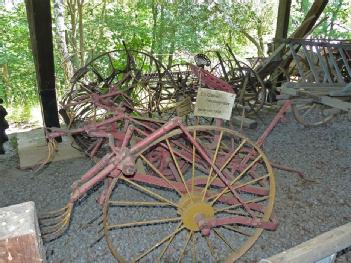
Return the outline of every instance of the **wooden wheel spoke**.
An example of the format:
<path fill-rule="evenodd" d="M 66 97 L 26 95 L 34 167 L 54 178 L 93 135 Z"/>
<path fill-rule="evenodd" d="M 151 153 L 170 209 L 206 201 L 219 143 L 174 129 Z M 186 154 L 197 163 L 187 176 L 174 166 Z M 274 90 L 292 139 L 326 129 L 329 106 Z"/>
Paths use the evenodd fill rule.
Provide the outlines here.
<path fill-rule="evenodd" d="M 303 114 L 303 118 L 304 117 L 314 109 L 315 109 L 317 104 L 314 104 L 306 110 Z"/>

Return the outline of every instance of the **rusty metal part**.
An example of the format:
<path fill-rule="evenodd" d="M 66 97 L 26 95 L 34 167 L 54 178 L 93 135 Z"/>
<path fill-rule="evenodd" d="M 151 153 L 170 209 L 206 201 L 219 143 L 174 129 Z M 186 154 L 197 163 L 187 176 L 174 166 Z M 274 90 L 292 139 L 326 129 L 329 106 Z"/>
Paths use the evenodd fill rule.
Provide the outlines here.
<path fill-rule="evenodd" d="M 228 250 L 220 257 L 231 262 L 244 254 L 256 240 L 264 229 L 274 229 L 277 225 L 271 216 L 274 199 L 275 186 L 273 172 L 268 161 L 260 149 L 253 144 L 250 140 L 235 132 L 224 128 L 207 126 L 187 127 L 183 126 L 176 120 L 166 125 L 153 136 L 144 140 L 131 148 L 130 153 L 136 154 L 136 162 L 140 161 L 146 166 L 155 171 L 154 174 L 137 173 L 128 177 L 121 174 L 114 179 L 109 189 L 104 207 L 104 233 L 110 249 L 115 258 L 121 262 L 136 261 L 148 256 L 160 259 L 173 245 L 173 241 L 181 232 L 185 232 L 194 241 L 196 249 L 200 249 L 196 244 L 210 236 L 214 243 L 223 242 L 221 231 L 229 231 L 225 235 L 231 235 L 241 241 L 236 246 L 240 248 L 234 252 L 229 248 L 235 246 L 226 239 Z M 167 229 L 175 223 L 179 223 L 171 235 L 166 231 L 163 239 L 145 248 L 143 252 L 138 251 L 130 252 L 131 256 L 126 258 L 118 249 L 118 244 L 123 241 L 117 236 L 126 228 L 143 229 L 143 232 L 135 231 L 145 236 L 157 225 L 164 225 Z M 153 165 L 146 157 L 145 153 L 165 146 L 179 175 L 170 179 Z M 152 197 L 155 201 L 136 201 L 125 196 L 120 201 L 114 193 L 120 188 L 115 186 L 121 183 L 138 190 L 147 196 L 146 200 Z M 174 153 L 178 150 L 174 142 L 182 138 L 182 146 L 192 153 L 187 170 L 180 170 L 179 162 L 182 158 Z M 147 217 L 148 211 L 145 207 L 150 207 L 150 213 L 155 209 L 167 209 L 162 213 L 163 218 L 153 218 L 148 221 L 137 219 L 135 215 L 141 214 L 135 211 L 139 209 L 143 210 L 143 218 Z M 242 170 L 237 170 L 235 164 L 240 163 L 250 151 L 255 151 L 257 157 L 245 165 Z M 123 210 L 123 215 L 130 213 L 129 222 L 125 222 L 113 211 L 118 208 Z M 255 178 L 251 177 L 248 172 L 255 170 Z M 182 259 L 187 256 L 182 253 L 177 258 Z M 190 244 L 184 244 L 185 248 L 191 248 Z M 199 256 L 203 251 L 197 251 L 195 255 Z M 158 254 L 153 254 L 159 246 Z M 201 167 L 207 167 L 206 172 Z"/>

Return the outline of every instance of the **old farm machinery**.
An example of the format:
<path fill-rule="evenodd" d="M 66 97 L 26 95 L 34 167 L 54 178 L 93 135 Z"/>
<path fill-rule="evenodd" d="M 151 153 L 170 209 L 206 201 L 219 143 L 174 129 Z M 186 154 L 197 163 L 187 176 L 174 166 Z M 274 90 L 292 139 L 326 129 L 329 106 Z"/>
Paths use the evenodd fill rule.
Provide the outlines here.
<path fill-rule="evenodd" d="M 52 129 L 46 134 L 51 143 L 57 136 L 72 135 L 83 150 L 91 157 L 98 157 L 96 164 L 72 185 L 73 190 L 67 205 L 62 209 L 48 214 L 40 218 L 44 239 L 52 239 L 63 233 L 69 224 L 75 203 L 87 194 L 88 190 L 104 181 L 104 188 L 98 201 L 103 206 L 103 232 L 111 253 L 119 262 L 152 261 L 207 261 L 210 257 L 214 261 L 233 262 L 245 253 L 255 242 L 264 230 L 275 230 L 278 224 L 273 213 L 275 191 L 275 181 L 271 163 L 260 148 L 268 135 L 290 106 L 290 102 L 286 103 L 256 143 L 239 133 L 221 126 L 221 121 L 217 119 L 214 126 L 185 126 L 179 117 L 163 120 L 152 119 L 154 102 L 159 96 L 145 104 L 139 99 L 134 102 L 131 94 L 151 96 L 159 90 L 173 82 L 171 73 L 162 70 L 157 74 L 146 71 L 146 66 L 138 67 L 137 61 L 144 63 L 144 59 L 131 58 L 131 52 L 125 56 L 133 62 L 126 62 L 127 67 L 117 68 L 110 55 L 106 57 L 112 68 L 113 77 L 104 78 L 98 70 L 96 65 L 89 64 L 77 73 L 73 81 L 74 87 L 65 98 L 61 113 L 70 129 Z M 199 66 L 189 65 L 191 72 L 205 88 L 232 92 L 232 86 Z M 148 242 L 144 242 L 144 247 L 132 246 L 147 238 Z M 154 59 L 151 66 L 159 65 Z M 134 88 L 147 91 L 134 92 Z M 123 249 L 127 243 L 129 249 Z"/>
<path fill-rule="evenodd" d="M 286 41 L 288 52 L 292 57 L 295 70 L 295 74 L 290 74 L 289 81 L 283 84 L 279 90 L 293 101 L 292 108 L 293 115 L 297 121 L 306 127 L 315 127 L 326 123 L 334 119 L 339 112 L 351 112 L 351 42 L 347 41 L 309 39 L 311 40 L 290 39 Z"/>

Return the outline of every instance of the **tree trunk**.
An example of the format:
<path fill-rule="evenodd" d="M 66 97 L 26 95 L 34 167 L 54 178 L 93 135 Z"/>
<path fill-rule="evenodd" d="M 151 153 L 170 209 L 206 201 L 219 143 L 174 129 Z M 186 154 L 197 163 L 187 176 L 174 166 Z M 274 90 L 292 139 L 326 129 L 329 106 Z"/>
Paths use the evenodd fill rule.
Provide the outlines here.
<path fill-rule="evenodd" d="M 153 19 L 152 34 L 151 50 L 151 54 L 153 54 L 155 49 L 156 43 L 156 38 L 157 22 L 157 18 L 158 12 L 157 8 L 158 8 L 157 4 L 155 0 L 153 0 L 152 3 L 152 15 Z"/>
<path fill-rule="evenodd" d="M 72 59 L 74 67 L 77 68 L 79 67 L 78 57 L 77 34 L 77 9 L 76 4 L 77 6 L 77 0 L 67 0 L 67 6 L 70 18 L 71 34 L 69 34 L 69 39 L 71 44 L 72 52 Z"/>
<path fill-rule="evenodd" d="M 64 0 L 54 0 L 54 4 L 53 7 L 56 29 L 56 35 L 57 33 L 56 39 L 57 45 L 59 49 L 60 53 L 61 59 L 63 62 L 65 76 L 66 82 L 67 80 L 69 81 L 71 77 L 72 77 L 74 72 L 72 62 L 71 62 L 69 53 L 66 40 L 66 28 L 64 18 Z"/>
<path fill-rule="evenodd" d="M 77 6 L 78 8 L 78 18 L 79 22 L 78 24 L 79 32 L 79 36 L 80 58 L 81 66 L 84 66 L 85 58 L 85 53 L 84 55 L 85 50 L 84 43 L 84 39 L 83 20 L 83 8 L 84 0 L 78 0 Z"/>
<path fill-rule="evenodd" d="M 3 90 L 3 92 L 0 96 L 4 96 L 2 98 L 4 99 L 5 103 L 9 103 L 8 99 L 8 95 L 6 94 L 10 93 L 6 91 L 10 91 L 11 87 L 10 77 L 9 74 L 8 65 L 6 64 L 0 64 L 0 68 L 2 68 L 2 73 L 3 79 L 5 86 Z"/>

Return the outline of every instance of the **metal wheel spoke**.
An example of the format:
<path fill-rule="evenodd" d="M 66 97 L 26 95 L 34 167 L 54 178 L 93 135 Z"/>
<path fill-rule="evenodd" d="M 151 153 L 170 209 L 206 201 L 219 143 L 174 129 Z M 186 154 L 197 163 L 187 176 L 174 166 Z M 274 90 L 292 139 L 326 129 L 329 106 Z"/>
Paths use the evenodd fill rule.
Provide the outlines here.
<path fill-rule="evenodd" d="M 229 247 L 232 251 L 234 250 L 227 239 L 224 237 L 224 235 L 219 232 L 220 231 L 214 228 L 213 229 L 214 233 Z"/>
<path fill-rule="evenodd" d="M 227 186 L 211 201 L 211 205 L 213 205 L 228 189 L 229 191 L 229 187 L 230 185 L 231 186 L 236 182 L 249 170 L 250 170 L 253 165 L 257 163 L 257 161 L 262 157 L 261 153 L 257 158 L 248 165 L 238 176 L 233 179 L 231 183 Z"/>
<path fill-rule="evenodd" d="M 223 225 L 223 227 L 227 229 L 241 234 L 247 236 L 251 236 L 251 234 L 247 233 L 246 232 L 239 229 L 240 228 L 231 227 L 233 226 Z"/>
<path fill-rule="evenodd" d="M 192 172 L 191 187 L 191 191 L 194 191 L 195 177 L 195 156 L 196 150 L 194 144 L 192 147 Z M 195 130 L 194 128 L 193 137 L 196 142 L 196 129 Z"/>
<path fill-rule="evenodd" d="M 185 181 L 184 176 L 181 170 L 178 162 L 172 148 L 168 139 L 166 139 L 166 142 L 171 154 L 173 160 L 175 164 L 180 177 L 188 195 L 192 198 L 189 191 L 187 183 Z"/>
<path fill-rule="evenodd" d="M 234 190 L 239 189 L 243 187 L 254 183 L 260 181 L 269 177 L 269 175 L 266 175 L 259 177 L 252 180 L 248 182 L 241 184 L 238 185 L 233 187 Z M 208 196 L 208 200 L 212 200 L 211 199 L 216 197 L 216 195 L 214 195 L 209 197 Z M 231 191 L 229 189 L 225 189 L 227 190 L 222 194 L 225 194 Z"/>
<path fill-rule="evenodd" d="M 243 140 L 240 144 L 235 150 L 226 160 L 220 169 L 221 173 L 224 169 L 236 155 L 239 152 L 246 142 L 246 140 Z M 214 180 L 218 177 L 218 174 L 215 174 L 215 175 L 211 180 L 209 184 L 210 185 L 212 184 Z"/>
<path fill-rule="evenodd" d="M 211 181 L 212 171 L 213 173 L 213 166 L 211 166 L 208 176 L 205 188 L 203 190 L 202 200 L 204 200 L 206 193 Z M 213 156 L 213 160 L 212 161 L 213 165 L 215 165 L 219 148 L 222 139 L 223 133 L 223 131 L 221 131 L 216 147 L 215 152 Z M 215 174 L 214 179 L 216 176 Z"/>
<path fill-rule="evenodd" d="M 239 207 L 243 205 L 243 204 L 236 204 L 234 205 L 228 206 L 223 208 L 219 208 L 215 210 L 215 213 L 222 212 L 226 212 L 230 210 L 231 209 Z M 270 197 L 268 196 L 263 196 L 265 197 L 261 197 L 246 201 L 243 203 L 246 204 L 255 203 L 263 201 L 268 199 Z"/>
<path fill-rule="evenodd" d="M 195 263 L 196 263 L 197 259 L 196 261 L 196 244 L 195 235 L 193 235 L 192 238 L 192 262 Z"/>
<path fill-rule="evenodd" d="M 136 201 L 110 201 L 108 202 L 112 205 L 119 206 L 167 206 L 165 207 L 170 206 L 172 205 L 164 202 L 154 202 Z"/>
<path fill-rule="evenodd" d="M 176 235 L 179 232 L 176 232 L 176 233 L 169 237 L 169 239 L 166 245 L 161 252 L 158 258 L 158 262 L 160 262 L 162 257 L 163 257 L 164 254 L 167 250 L 170 245 L 174 239 Z M 176 229 L 177 230 L 181 228 L 182 224 L 182 223 L 183 222 L 179 223 Z"/>
<path fill-rule="evenodd" d="M 110 229 L 120 228 L 133 227 L 146 225 L 159 224 L 167 223 L 172 222 L 176 222 L 181 220 L 181 217 L 176 217 L 174 218 L 166 218 L 151 220 L 145 221 L 141 221 L 118 224 L 110 225 L 107 227 Z"/>
<path fill-rule="evenodd" d="M 181 262 L 187 247 L 189 242 L 192 237 L 194 233 L 193 231 L 190 231 L 188 235 L 183 248 L 180 254 L 179 258 L 177 262 L 179 263 Z"/>
<path fill-rule="evenodd" d="M 149 194 L 149 195 L 153 196 L 158 199 L 167 203 L 175 207 L 177 207 L 177 204 L 176 204 L 170 200 L 148 189 L 138 184 L 133 181 L 128 179 L 123 176 L 122 176 L 119 178 L 133 185 L 142 191 Z"/>
<path fill-rule="evenodd" d="M 177 187 L 174 186 L 171 181 L 164 176 L 149 160 L 142 154 L 140 156 L 147 164 L 148 165 L 152 168 L 153 171 L 157 173 L 160 177 L 166 181 L 168 185 L 176 191 L 177 191 L 177 192 L 180 196 L 184 196 L 183 195 L 177 188 Z"/>
<path fill-rule="evenodd" d="M 208 237 L 206 236 L 205 235 L 206 242 L 211 254 L 216 261 L 218 261 L 216 254 L 212 245 Z"/>
<path fill-rule="evenodd" d="M 178 234 L 180 231 L 184 229 L 184 225 L 183 227 L 177 229 L 173 232 L 160 241 L 155 244 L 142 254 L 137 257 L 132 261 L 135 262 L 139 260 L 144 257 L 158 247 L 171 238 L 175 238 L 173 237 Z"/>

